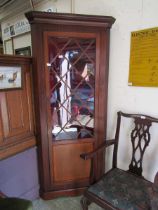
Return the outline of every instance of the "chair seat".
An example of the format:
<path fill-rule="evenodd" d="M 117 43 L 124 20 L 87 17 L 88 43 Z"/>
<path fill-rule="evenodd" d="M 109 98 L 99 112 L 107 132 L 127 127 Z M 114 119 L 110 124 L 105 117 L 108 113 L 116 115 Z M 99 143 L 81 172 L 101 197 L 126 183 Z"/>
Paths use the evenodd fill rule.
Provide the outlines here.
<path fill-rule="evenodd" d="M 90 187 L 88 188 L 88 192 L 90 192 L 94 194 L 94 195 L 112 205 L 112 206 L 122 210 L 149 210 L 150 208 L 150 200 L 149 196 L 148 189 L 152 187 L 152 183 L 137 176 L 128 172 L 115 168 L 103 176 L 101 180 Z"/>
<path fill-rule="evenodd" d="M 0 210 L 32 210 L 32 202 L 28 200 L 17 198 L 0 198 Z"/>

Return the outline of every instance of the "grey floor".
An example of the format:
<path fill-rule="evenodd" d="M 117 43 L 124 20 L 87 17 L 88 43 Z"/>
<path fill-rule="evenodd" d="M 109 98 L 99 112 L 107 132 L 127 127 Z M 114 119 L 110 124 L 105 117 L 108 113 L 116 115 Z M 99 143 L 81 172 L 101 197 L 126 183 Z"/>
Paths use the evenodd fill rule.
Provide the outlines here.
<path fill-rule="evenodd" d="M 82 210 L 80 203 L 80 201 L 81 197 L 62 197 L 64 198 L 59 198 L 47 201 L 40 199 L 33 201 L 33 210 Z M 89 210 L 101 210 L 103 209 L 94 204 L 92 204 L 89 206 Z"/>

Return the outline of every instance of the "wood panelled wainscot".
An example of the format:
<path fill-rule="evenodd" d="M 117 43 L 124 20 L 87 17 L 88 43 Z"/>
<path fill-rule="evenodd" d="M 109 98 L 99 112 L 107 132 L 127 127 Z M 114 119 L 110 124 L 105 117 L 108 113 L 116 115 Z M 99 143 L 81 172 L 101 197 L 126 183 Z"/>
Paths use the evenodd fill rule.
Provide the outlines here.
<path fill-rule="evenodd" d="M 35 136 L 33 107 L 32 92 L 31 67 L 32 59 L 31 57 L 15 56 L 0 56 L 0 66 L 12 67 L 20 66 L 21 70 L 22 88 L 20 89 L 5 89 L 0 91 L 0 159 L 3 159 L 25 150 L 35 145 Z"/>

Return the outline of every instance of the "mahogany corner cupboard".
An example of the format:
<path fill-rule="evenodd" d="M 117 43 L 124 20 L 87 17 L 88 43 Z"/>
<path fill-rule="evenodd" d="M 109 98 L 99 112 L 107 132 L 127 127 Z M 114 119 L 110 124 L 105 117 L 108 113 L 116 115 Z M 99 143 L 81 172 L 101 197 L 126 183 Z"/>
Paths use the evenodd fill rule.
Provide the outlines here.
<path fill-rule="evenodd" d="M 48 199 L 59 196 L 81 194 L 90 182 L 90 166 L 93 164 L 94 174 L 93 179 L 96 180 L 100 178 L 104 171 L 104 154 L 102 153 L 95 157 L 92 164 L 89 160 L 85 161 L 80 158 L 80 154 L 91 151 L 103 142 L 106 132 L 107 104 L 108 71 L 109 49 L 109 34 L 111 26 L 115 21 L 114 17 L 104 16 L 82 15 L 72 14 L 50 13 L 33 11 L 25 14 L 31 25 L 33 61 L 33 69 L 35 109 L 37 130 L 38 151 L 40 184 L 40 191 L 43 198 Z"/>

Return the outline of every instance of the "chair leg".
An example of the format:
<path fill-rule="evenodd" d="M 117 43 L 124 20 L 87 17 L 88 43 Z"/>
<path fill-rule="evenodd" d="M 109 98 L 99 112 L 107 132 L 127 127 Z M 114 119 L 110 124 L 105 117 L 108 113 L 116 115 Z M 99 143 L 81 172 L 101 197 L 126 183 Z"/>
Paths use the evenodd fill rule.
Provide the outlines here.
<path fill-rule="evenodd" d="M 82 197 L 81 201 L 81 205 L 83 210 L 88 210 L 88 207 L 91 203 L 86 197 Z"/>

